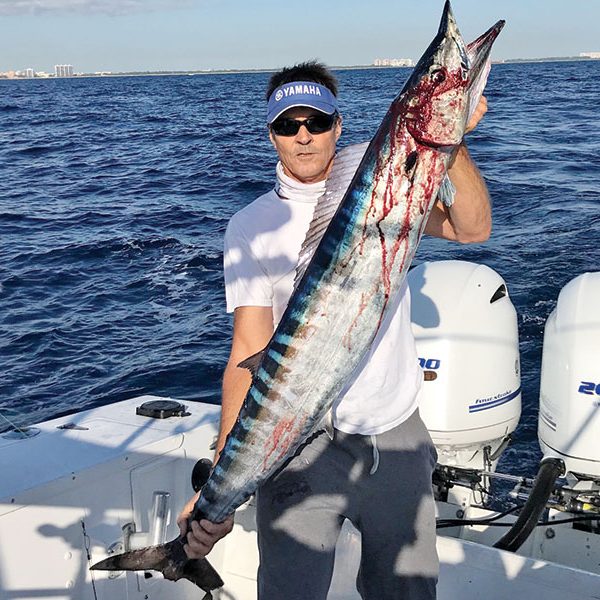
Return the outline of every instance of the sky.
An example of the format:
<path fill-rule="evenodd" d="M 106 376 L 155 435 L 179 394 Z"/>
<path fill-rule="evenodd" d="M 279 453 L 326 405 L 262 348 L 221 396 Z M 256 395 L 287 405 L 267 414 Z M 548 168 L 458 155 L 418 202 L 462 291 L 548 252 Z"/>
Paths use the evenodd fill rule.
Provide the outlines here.
<path fill-rule="evenodd" d="M 436 32 L 443 5 L 443 0 L 309 0 L 298 3 L 281 0 L 0 0 L 0 71 L 26 69 L 53 72 L 55 64 L 73 64 L 76 72 L 275 68 L 314 58 L 333 66 L 369 65 L 376 58 L 419 58 Z M 506 25 L 494 47 L 492 59 L 531 58 L 554 56 L 577 56 L 581 52 L 600 51 L 600 0 L 454 0 L 453 9 L 463 36 L 472 40 L 499 19 L 506 19 Z"/>

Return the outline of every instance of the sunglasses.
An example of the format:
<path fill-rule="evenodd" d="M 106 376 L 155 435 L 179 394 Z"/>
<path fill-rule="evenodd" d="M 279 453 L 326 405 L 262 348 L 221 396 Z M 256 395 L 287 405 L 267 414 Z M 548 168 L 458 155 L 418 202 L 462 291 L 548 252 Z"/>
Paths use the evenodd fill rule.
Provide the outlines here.
<path fill-rule="evenodd" d="M 288 137 L 297 135 L 302 125 L 305 126 L 309 133 L 314 134 L 320 134 L 331 130 L 338 118 L 337 112 L 331 115 L 314 115 L 304 120 L 300 120 L 288 118 L 278 118 L 270 125 L 270 129 L 275 135 Z"/>

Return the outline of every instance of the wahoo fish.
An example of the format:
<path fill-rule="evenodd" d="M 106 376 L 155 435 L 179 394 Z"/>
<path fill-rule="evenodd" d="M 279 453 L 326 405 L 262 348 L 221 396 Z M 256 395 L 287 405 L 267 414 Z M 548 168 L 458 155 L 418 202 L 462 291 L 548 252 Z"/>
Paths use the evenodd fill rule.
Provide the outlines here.
<path fill-rule="evenodd" d="M 338 153 L 301 251 L 293 295 L 266 349 L 240 364 L 252 370 L 253 381 L 237 420 L 192 512 L 191 519 L 221 522 L 253 494 L 257 488 L 287 460 L 311 434 L 324 427 L 333 403 L 372 344 L 395 294 L 399 293 L 455 150 L 462 140 L 469 116 L 479 100 L 487 79 L 491 46 L 505 23 L 500 21 L 469 46 L 464 43 L 449 5 L 446 1 L 439 30 L 402 89 L 393 102 L 369 145 L 352 146 Z M 206 560 L 188 560 L 183 549 L 185 536 L 161 546 L 154 546 L 111 557 L 95 565 L 94 569 L 161 570 L 167 579 L 188 578 L 208 593 L 223 583 Z"/>

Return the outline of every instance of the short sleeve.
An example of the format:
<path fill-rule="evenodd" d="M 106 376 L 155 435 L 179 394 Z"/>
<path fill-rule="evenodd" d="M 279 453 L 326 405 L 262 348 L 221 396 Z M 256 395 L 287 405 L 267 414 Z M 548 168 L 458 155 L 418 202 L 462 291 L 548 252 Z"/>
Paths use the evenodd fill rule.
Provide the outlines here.
<path fill-rule="evenodd" d="M 273 292 L 271 281 L 260 259 L 259 245 L 256 237 L 252 238 L 250 234 L 242 229 L 234 217 L 229 223 L 225 234 L 224 247 L 224 272 L 227 312 L 232 312 L 240 306 L 272 306 Z"/>

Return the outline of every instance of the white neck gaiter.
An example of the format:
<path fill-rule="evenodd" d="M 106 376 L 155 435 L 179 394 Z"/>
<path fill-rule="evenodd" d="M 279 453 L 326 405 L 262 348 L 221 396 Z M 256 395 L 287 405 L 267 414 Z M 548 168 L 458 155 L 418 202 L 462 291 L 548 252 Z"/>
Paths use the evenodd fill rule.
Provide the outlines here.
<path fill-rule="evenodd" d="M 325 192 L 326 180 L 310 184 L 304 184 L 293 179 L 285 174 L 281 162 L 279 161 L 276 168 L 277 182 L 276 181 L 275 191 L 281 198 L 289 200 L 312 203 L 316 203 L 320 196 Z"/>

